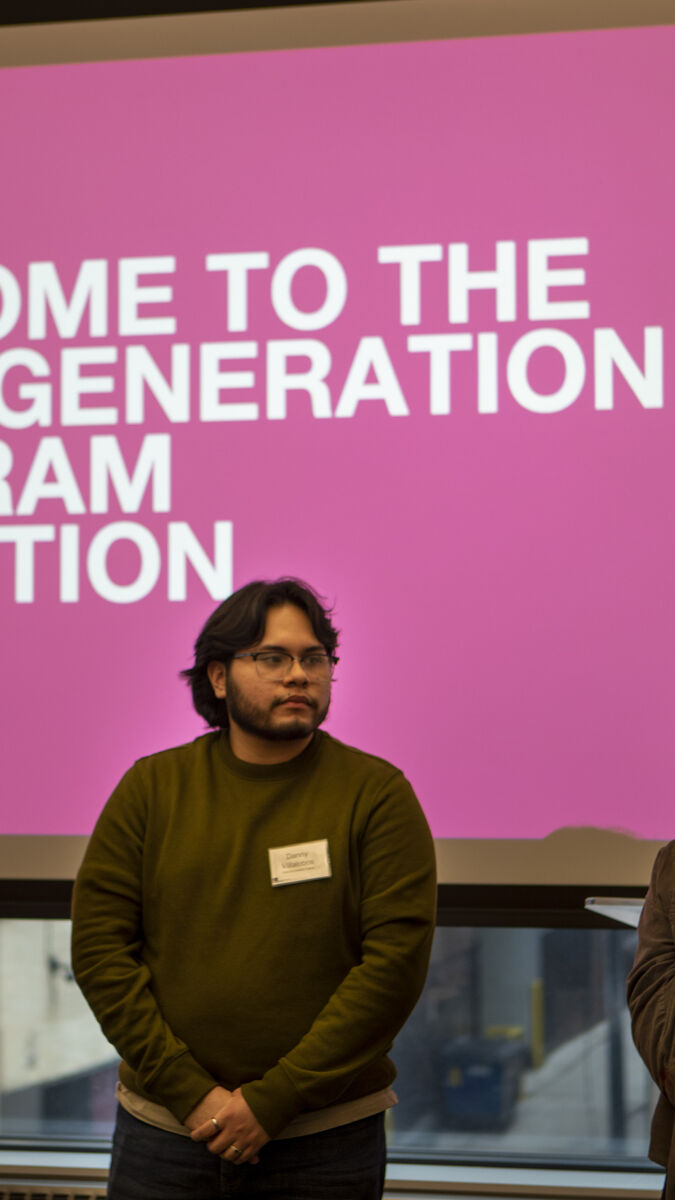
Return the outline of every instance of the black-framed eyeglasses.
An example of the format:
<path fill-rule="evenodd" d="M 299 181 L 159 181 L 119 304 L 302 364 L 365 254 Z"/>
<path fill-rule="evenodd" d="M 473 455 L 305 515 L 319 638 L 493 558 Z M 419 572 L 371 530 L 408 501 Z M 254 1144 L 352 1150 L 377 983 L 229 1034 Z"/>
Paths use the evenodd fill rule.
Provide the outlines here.
<path fill-rule="evenodd" d="M 269 681 L 280 681 L 286 678 L 292 668 L 293 662 L 298 662 L 308 679 L 313 682 L 329 681 L 332 677 L 335 667 L 339 661 L 338 657 L 319 651 L 311 651 L 301 656 L 294 656 L 287 652 L 276 650 L 265 650 L 232 655 L 233 659 L 251 658 L 255 665 L 258 676 Z"/>

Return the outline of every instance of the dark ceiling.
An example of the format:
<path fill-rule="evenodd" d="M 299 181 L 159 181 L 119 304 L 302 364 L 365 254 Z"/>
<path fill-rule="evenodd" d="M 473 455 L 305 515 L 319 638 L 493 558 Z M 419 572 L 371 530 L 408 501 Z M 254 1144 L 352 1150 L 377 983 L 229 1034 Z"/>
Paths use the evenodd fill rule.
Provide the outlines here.
<path fill-rule="evenodd" d="M 187 6 L 184 0 L 4 0 L 0 7 L 0 25 L 12 25 L 85 20 L 172 14 L 192 12 L 237 11 L 264 8 L 296 7 L 305 3 L 316 3 L 316 0 L 251 0 L 247 3 L 205 0 L 194 7 Z M 357 3 L 361 0 L 339 0 L 343 3 Z M 336 0 L 323 0 L 323 3 L 330 3 Z"/>

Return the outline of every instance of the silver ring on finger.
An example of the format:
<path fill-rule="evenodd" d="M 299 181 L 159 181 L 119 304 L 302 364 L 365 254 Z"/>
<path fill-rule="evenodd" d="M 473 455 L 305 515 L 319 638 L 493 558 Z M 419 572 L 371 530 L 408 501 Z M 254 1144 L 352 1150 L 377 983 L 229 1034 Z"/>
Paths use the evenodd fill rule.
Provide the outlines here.
<path fill-rule="evenodd" d="M 241 1154 L 244 1152 L 237 1146 L 233 1144 L 228 1148 L 233 1152 L 235 1159 L 241 1156 Z"/>
<path fill-rule="evenodd" d="M 221 1131 L 221 1127 L 219 1123 L 215 1117 L 211 1117 L 213 1118 L 210 1118 L 211 1122 L 214 1126 L 217 1131 Z"/>

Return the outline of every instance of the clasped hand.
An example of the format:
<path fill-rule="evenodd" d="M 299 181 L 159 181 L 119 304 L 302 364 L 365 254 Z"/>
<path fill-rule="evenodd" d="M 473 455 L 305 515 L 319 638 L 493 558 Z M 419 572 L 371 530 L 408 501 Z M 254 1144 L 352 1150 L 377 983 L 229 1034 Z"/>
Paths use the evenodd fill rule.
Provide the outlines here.
<path fill-rule="evenodd" d="M 246 1163 L 255 1164 L 259 1161 L 258 1152 L 269 1139 L 264 1129 L 258 1122 L 239 1089 L 231 1093 L 221 1087 L 216 1087 L 204 1097 L 186 1118 L 185 1124 L 191 1131 L 192 1140 L 206 1143 L 209 1151 L 239 1165 Z"/>

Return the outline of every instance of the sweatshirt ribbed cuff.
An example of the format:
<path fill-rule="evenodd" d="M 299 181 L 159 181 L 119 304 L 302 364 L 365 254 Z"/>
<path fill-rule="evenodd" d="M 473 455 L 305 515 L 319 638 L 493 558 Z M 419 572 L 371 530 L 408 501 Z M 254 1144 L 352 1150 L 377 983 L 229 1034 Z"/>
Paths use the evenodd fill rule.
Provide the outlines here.
<path fill-rule="evenodd" d="M 278 1065 L 266 1072 L 262 1079 L 242 1085 L 241 1092 L 256 1118 L 271 1139 L 275 1138 L 291 1120 L 306 1109 L 306 1105 L 283 1068 Z"/>
<path fill-rule="evenodd" d="M 154 1099 L 166 1107 L 183 1124 L 186 1117 L 205 1095 L 217 1085 L 213 1077 L 192 1058 L 188 1052 L 172 1060 L 147 1085 Z"/>

